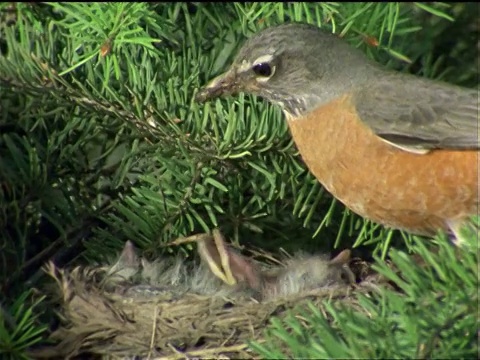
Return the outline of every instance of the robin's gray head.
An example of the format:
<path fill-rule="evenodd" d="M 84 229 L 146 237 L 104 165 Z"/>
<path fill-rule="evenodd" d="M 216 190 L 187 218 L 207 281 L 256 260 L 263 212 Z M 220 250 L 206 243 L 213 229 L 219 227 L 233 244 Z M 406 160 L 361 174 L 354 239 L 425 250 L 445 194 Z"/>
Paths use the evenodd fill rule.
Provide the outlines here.
<path fill-rule="evenodd" d="M 246 41 L 228 71 L 214 79 L 198 93 L 196 99 L 202 101 L 220 96 L 243 92 L 259 95 L 280 106 L 288 113 L 297 116 L 320 104 L 325 103 L 345 92 L 364 78 L 369 62 L 364 54 L 349 45 L 335 35 L 311 25 L 291 23 L 265 29 L 256 34 Z"/>

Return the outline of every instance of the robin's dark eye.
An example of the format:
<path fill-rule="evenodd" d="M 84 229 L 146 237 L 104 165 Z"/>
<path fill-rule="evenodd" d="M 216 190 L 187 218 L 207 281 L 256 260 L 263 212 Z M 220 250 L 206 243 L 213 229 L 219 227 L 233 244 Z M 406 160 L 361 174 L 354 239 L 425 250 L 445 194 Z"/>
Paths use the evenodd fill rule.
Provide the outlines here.
<path fill-rule="evenodd" d="M 253 66 L 253 70 L 255 73 L 256 74 L 263 77 L 267 77 L 271 76 L 273 72 L 271 67 L 270 64 L 266 63 L 258 63 Z"/>

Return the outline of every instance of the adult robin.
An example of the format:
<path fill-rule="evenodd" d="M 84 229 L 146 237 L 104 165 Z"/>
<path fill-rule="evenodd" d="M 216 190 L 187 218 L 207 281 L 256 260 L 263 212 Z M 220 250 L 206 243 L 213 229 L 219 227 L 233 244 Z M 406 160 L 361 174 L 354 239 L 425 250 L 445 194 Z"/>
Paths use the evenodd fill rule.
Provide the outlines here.
<path fill-rule="evenodd" d="M 335 35 L 310 25 L 291 23 L 265 29 L 246 41 L 228 71 L 213 80 L 198 92 L 196 99 L 202 101 L 219 96 L 242 92 L 257 94 L 282 108 L 298 150 L 307 166 L 325 188 L 350 209 L 360 215 L 389 227 L 405 230 L 415 234 L 432 235 L 440 229 L 451 229 L 458 236 L 459 227 L 470 216 L 479 213 L 479 91 L 389 70 L 370 60 L 359 50 L 351 46 Z"/>

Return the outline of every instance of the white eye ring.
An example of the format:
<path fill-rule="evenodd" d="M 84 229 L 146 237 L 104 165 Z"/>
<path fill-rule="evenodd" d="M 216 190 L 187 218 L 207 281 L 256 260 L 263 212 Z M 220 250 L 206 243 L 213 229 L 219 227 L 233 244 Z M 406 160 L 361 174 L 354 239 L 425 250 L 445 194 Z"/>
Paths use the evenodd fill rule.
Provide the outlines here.
<path fill-rule="evenodd" d="M 257 76 L 257 81 L 262 82 L 266 82 L 274 75 L 276 68 L 275 66 L 271 64 L 273 59 L 273 55 L 263 55 L 255 60 L 252 66 L 252 69 Z"/>

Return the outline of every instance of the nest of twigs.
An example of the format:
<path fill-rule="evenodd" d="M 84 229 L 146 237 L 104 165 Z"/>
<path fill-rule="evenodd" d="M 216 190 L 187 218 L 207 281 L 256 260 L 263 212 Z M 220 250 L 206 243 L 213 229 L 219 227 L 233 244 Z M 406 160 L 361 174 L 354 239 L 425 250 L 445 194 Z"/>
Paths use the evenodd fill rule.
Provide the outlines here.
<path fill-rule="evenodd" d="M 186 292 L 180 295 L 157 292 L 152 296 L 143 297 L 127 296 L 117 289 L 106 289 L 103 280 L 105 273 L 105 268 L 76 268 L 70 271 L 57 268 L 51 263 L 45 269 L 56 280 L 56 287 L 61 299 L 61 309 L 59 313 L 61 325 L 50 337 L 57 345 L 37 351 L 33 356 L 39 358 L 68 358 L 83 354 L 98 355 L 108 359 L 145 358 L 155 359 L 210 358 L 252 358 L 253 354 L 248 348 L 247 342 L 253 340 L 262 342 L 263 329 L 267 326 L 271 317 L 284 317 L 291 308 L 304 305 L 310 301 L 321 310 L 325 299 L 349 302 L 354 302 L 352 295 L 354 291 L 367 291 L 366 287 L 354 285 L 330 286 L 265 301 L 233 297 L 220 293 L 214 296 Z"/>

